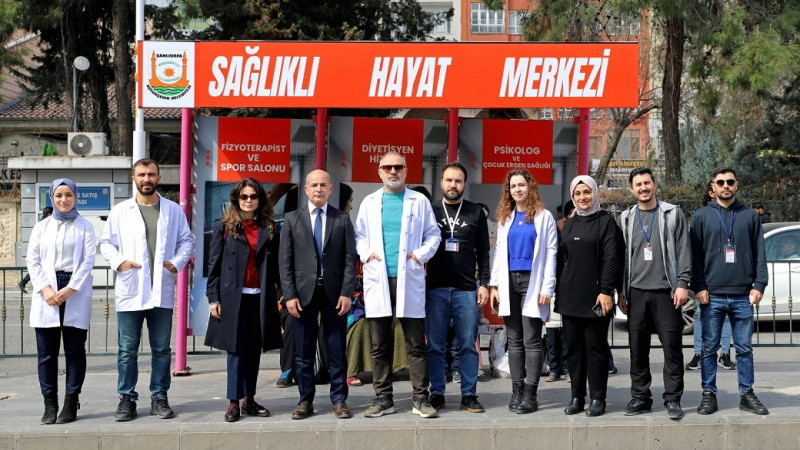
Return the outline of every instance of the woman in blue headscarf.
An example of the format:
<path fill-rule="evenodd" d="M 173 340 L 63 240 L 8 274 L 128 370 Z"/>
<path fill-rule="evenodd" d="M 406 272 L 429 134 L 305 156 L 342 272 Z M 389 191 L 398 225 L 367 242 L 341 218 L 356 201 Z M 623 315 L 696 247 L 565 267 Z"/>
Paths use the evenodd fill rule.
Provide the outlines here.
<path fill-rule="evenodd" d="M 86 358 L 85 345 L 90 321 L 92 290 L 92 273 L 96 250 L 96 240 L 93 226 L 79 215 L 76 206 L 77 188 L 71 179 L 61 178 L 51 183 L 50 198 L 54 208 L 52 215 L 37 223 L 32 231 L 27 254 L 27 265 L 33 285 L 30 325 L 35 328 L 38 357 L 38 374 L 41 391 L 44 398 L 45 410 L 42 420 L 42 424 L 67 423 L 76 420 L 79 407 L 79 396 L 86 373 Z M 66 382 L 64 406 L 58 418 L 58 355 L 62 337 L 66 362 Z"/>

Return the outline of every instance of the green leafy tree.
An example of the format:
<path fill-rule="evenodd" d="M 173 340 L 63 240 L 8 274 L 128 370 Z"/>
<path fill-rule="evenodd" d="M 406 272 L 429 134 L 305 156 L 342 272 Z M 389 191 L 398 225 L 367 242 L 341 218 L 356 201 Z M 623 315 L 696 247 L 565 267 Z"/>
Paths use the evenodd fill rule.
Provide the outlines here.
<path fill-rule="evenodd" d="M 530 12 L 524 22 L 526 39 L 537 41 L 568 41 L 572 42 L 591 41 L 629 41 L 635 38 L 639 31 L 646 25 L 640 11 L 635 3 L 630 1 L 554 0 L 541 0 Z M 640 48 L 640 59 L 639 73 L 645 77 L 640 81 L 639 104 L 636 108 L 611 108 L 606 110 L 606 119 L 610 126 L 611 132 L 606 150 L 602 156 L 595 175 L 599 182 L 603 182 L 612 159 L 627 127 L 660 106 L 656 93 L 652 87 L 649 48 L 644 46 Z M 485 0 L 488 4 L 495 0 Z"/>

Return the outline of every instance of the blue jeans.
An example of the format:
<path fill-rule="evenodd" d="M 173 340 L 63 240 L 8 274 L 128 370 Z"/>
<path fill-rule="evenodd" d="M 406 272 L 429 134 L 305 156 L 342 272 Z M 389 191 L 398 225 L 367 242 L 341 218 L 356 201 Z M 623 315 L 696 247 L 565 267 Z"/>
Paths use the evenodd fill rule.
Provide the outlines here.
<path fill-rule="evenodd" d="M 123 395 L 129 395 L 133 401 L 138 401 L 138 394 L 135 390 L 138 378 L 138 348 L 140 344 L 143 323 L 146 319 L 149 333 L 149 342 L 151 350 L 151 369 L 150 392 L 152 398 L 167 398 L 167 392 L 170 386 L 170 367 L 171 351 L 170 344 L 172 320 L 172 308 L 156 308 L 147 310 L 118 312 L 118 339 L 119 343 L 118 360 L 118 394 Z"/>
<path fill-rule="evenodd" d="M 454 334 L 454 344 L 459 348 L 461 383 L 461 396 L 475 395 L 478 373 L 478 355 L 475 344 L 477 337 L 478 325 L 477 292 L 461 290 L 453 288 L 433 288 L 426 291 L 426 329 L 427 335 L 428 371 L 430 382 L 430 393 L 443 395 L 445 392 L 445 352 L 448 328 L 452 319 Z"/>
<path fill-rule="evenodd" d="M 702 315 L 699 301 L 697 303 L 697 307 L 695 311 L 695 324 L 693 332 L 694 340 L 694 354 L 698 355 L 702 355 L 702 332 L 703 328 L 702 323 Z M 729 354 L 730 352 L 731 336 L 732 332 L 729 318 L 725 315 L 721 336 L 720 346 L 724 354 Z"/>
<path fill-rule="evenodd" d="M 703 346 L 701 367 L 702 385 L 704 391 L 717 392 L 716 379 L 717 366 L 716 353 L 719 346 L 724 317 L 729 317 L 732 328 L 733 343 L 736 350 L 737 370 L 740 396 L 751 389 L 754 382 L 754 369 L 752 353 L 752 338 L 754 319 L 753 307 L 749 304 L 749 296 L 715 295 L 709 294 L 709 304 L 701 305 L 703 328 Z"/>

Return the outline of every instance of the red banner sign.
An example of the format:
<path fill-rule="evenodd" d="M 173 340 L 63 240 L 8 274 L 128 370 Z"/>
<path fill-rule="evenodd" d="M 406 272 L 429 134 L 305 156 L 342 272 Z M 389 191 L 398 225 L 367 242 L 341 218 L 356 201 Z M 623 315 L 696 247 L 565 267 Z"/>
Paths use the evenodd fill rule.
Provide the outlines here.
<path fill-rule="evenodd" d="M 638 106 L 638 43 L 472 43 L 456 42 L 392 43 L 364 42 L 192 42 L 144 41 L 138 43 L 139 107 L 290 107 L 385 108 L 508 108 L 568 107 L 601 108 Z"/>
<path fill-rule="evenodd" d="M 504 183 L 507 173 L 513 169 L 526 169 L 532 174 L 537 183 L 545 185 L 552 184 L 553 168 L 553 121 L 516 121 L 484 119 L 483 124 L 482 183 Z"/>
<path fill-rule="evenodd" d="M 218 120 L 217 181 L 238 181 L 246 177 L 251 177 L 261 182 L 289 183 L 290 179 L 290 157 L 291 119 L 259 119 L 220 117 Z"/>
<path fill-rule="evenodd" d="M 379 162 L 382 156 L 389 151 L 393 151 L 406 157 L 407 173 L 406 183 L 415 184 L 422 183 L 423 144 L 424 121 L 419 119 L 353 118 L 352 181 L 357 182 L 375 182 L 380 181 L 378 173 Z"/>

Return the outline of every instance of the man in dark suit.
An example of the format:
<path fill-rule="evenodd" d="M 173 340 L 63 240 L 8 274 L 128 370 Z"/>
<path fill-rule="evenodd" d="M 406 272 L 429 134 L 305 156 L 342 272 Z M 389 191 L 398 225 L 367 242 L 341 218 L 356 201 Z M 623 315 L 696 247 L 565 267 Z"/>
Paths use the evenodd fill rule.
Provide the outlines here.
<path fill-rule="evenodd" d="M 305 419 L 313 414 L 313 402 L 315 393 L 314 370 L 317 337 L 321 327 L 329 355 L 329 370 L 331 379 L 330 398 L 333 405 L 333 414 L 338 418 L 350 418 L 351 412 L 345 401 L 349 392 L 346 382 L 346 315 L 351 306 L 351 298 L 355 289 L 356 259 L 354 229 L 348 214 L 328 205 L 327 201 L 333 189 L 329 174 L 321 170 L 313 170 L 306 178 L 305 192 L 309 200 L 307 204 L 286 215 L 281 234 L 279 261 L 281 282 L 288 312 L 294 319 L 294 334 L 296 350 L 295 370 L 301 399 L 292 414 L 292 419 Z"/>

